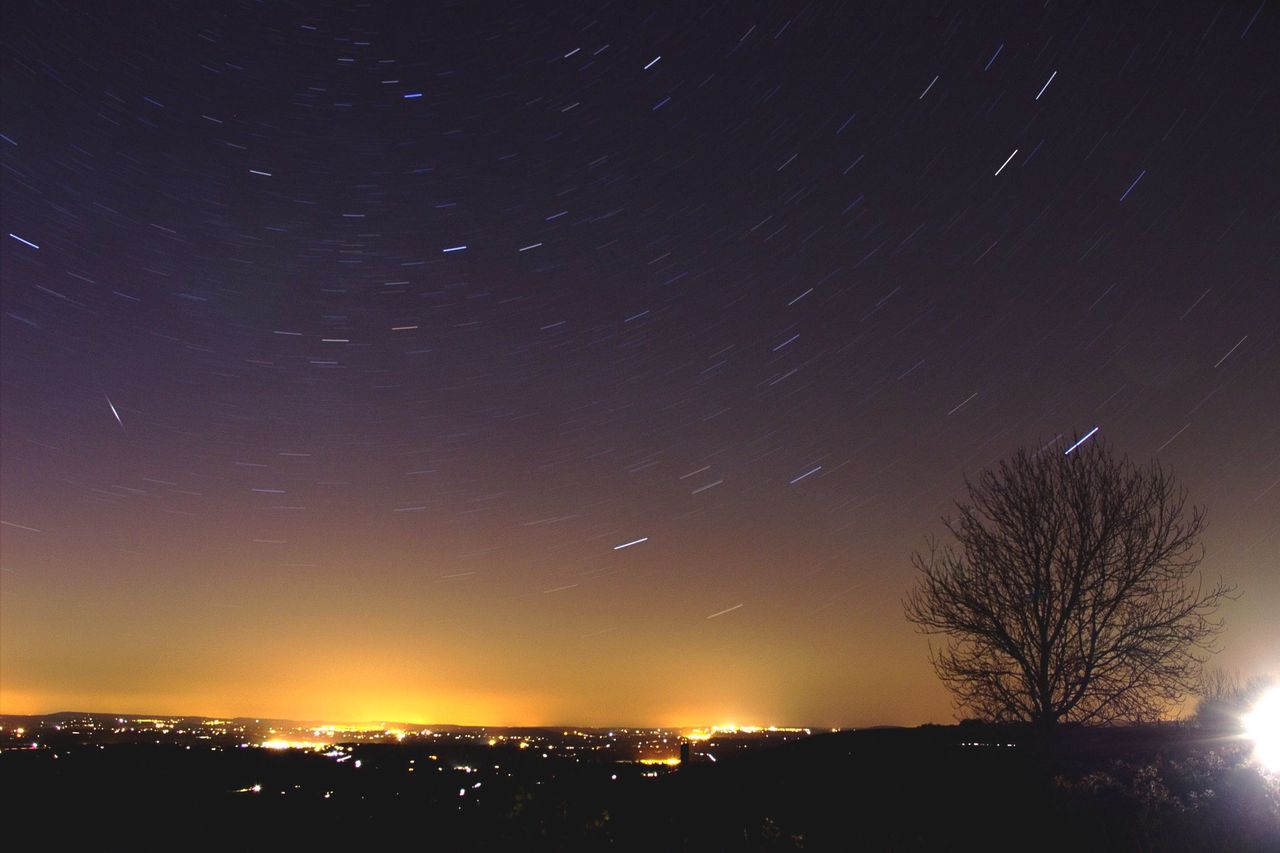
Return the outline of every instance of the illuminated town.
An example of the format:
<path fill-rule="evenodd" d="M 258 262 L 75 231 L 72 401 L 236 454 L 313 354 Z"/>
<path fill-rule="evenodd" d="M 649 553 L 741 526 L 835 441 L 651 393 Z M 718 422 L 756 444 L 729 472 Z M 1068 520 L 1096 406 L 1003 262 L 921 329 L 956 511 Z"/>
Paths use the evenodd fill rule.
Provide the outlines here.
<path fill-rule="evenodd" d="M 70 789 L 62 771 L 74 771 L 77 785 L 112 779 L 93 796 L 94 803 L 110 802 L 122 810 L 134 807 L 142 790 L 150 801 L 170 793 L 154 787 L 155 778 L 180 779 L 179 789 L 199 790 L 207 808 L 235 810 L 239 798 L 282 799 L 305 804 L 315 816 L 342 814 L 344 805 L 361 813 L 407 797 L 429 812 L 442 809 L 442 797 L 451 816 L 506 814 L 541 788 L 548 791 L 615 786 L 620 796 L 633 797 L 632 786 L 657 783 L 698 765 L 711 766 L 812 736 L 811 728 L 722 725 L 683 730 L 660 728 L 541 728 L 429 726 L 390 722 L 347 724 L 251 719 L 62 713 L 44 716 L 0 716 L 0 771 L 6 784 L 19 786 L 23 796 L 43 803 L 46 797 L 66 797 Z"/>
<path fill-rule="evenodd" d="M 340 763 L 350 760 L 354 750 L 367 745 L 398 745 L 409 751 L 425 749 L 452 751 L 486 747 L 496 751 L 519 749 L 548 760 L 675 768 L 683 762 L 715 761 L 720 757 L 813 735 L 810 728 L 724 725 L 687 729 L 644 728 L 574 729 L 441 726 L 425 727 L 399 723 L 342 724 L 192 717 L 107 716 L 90 714 L 59 714 L 46 717 L 0 717 L 0 751 L 89 748 L 128 744 L 154 744 L 219 751 L 233 749 L 295 750 L 315 752 Z M 429 761 L 440 762 L 438 755 L 428 755 Z"/>
<path fill-rule="evenodd" d="M 715 849 L 745 836 L 748 849 L 820 849 L 849 831 L 840 803 L 849 786 L 879 811 L 865 811 L 861 832 L 888 848 L 924 837 L 908 817 L 916 790 L 946 789 L 943 814 L 967 834 L 983 833 L 983 804 L 994 794 L 1025 809 L 1017 820 L 1033 823 L 1049 817 L 1027 775 L 1041 746 L 1026 728 L 980 724 L 849 730 L 724 724 L 697 728 L 474 727 L 383 722 L 356 724 L 262 719 L 63 713 L 0 717 L 0 778 L 8 804 L 29 814 L 48 814 L 66 804 L 83 820 L 60 831 L 121 820 L 146 821 L 152 832 L 169 832 L 218 816 L 215 836 L 232 845 L 246 833 L 326 846 L 340 838 L 355 844 L 385 844 L 407 832 L 429 827 L 433 838 L 456 849 L 631 845 Z M 1229 815 L 1238 841 L 1280 832 L 1280 767 L 1275 763 L 1280 730 L 1276 693 L 1269 693 L 1235 729 L 1211 736 L 1203 726 L 1169 723 L 1139 729 L 1071 730 L 1062 736 L 1060 766 L 1073 769 L 1055 781 L 1054 810 L 1106 778 L 1110 785 L 1143 785 L 1152 772 L 1186 787 L 1162 792 L 1196 820 L 1203 838 L 1222 836 Z M 1241 824 L 1237 813 L 1252 797 L 1260 811 Z M 1148 802 L 1152 792 L 1134 788 L 1135 802 Z"/>
<path fill-rule="evenodd" d="M 0 806 L 7 851 L 635 851 L 639 853 L 1280 853 L 1280 0 L 698 2 L 386 0 L 4 0 L 0 38 Z"/>

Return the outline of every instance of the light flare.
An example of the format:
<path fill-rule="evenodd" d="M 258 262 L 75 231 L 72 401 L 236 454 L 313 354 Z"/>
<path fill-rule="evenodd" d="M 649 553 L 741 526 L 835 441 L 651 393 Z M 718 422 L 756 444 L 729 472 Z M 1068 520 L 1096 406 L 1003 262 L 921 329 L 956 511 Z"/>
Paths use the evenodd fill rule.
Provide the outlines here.
<path fill-rule="evenodd" d="M 1246 737 L 1254 742 L 1254 757 L 1271 773 L 1280 773 L 1280 687 L 1273 687 L 1264 694 L 1250 712 L 1243 719 Z"/>

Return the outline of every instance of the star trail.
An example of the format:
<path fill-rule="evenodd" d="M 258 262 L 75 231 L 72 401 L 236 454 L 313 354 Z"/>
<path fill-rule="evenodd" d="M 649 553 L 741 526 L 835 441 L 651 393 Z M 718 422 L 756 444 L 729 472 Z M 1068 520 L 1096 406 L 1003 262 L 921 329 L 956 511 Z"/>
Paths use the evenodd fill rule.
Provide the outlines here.
<path fill-rule="evenodd" d="M 979 6 L 964 3 L 716 4 L 9 3 L 3 28 L 2 475 L 1 711 L 15 714 L 64 709 L 470 723 L 867 725 L 951 720 L 951 705 L 899 603 L 913 579 L 910 562 L 972 475 L 1022 446 L 1070 453 L 1086 441 L 1169 466 L 1209 515 L 1204 571 L 1238 583 L 1220 663 L 1248 675 L 1275 672 L 1280 584 L 1280 31 L 1275 4 L 1231 1 L 1165 5 L 1092 2 Z"/>

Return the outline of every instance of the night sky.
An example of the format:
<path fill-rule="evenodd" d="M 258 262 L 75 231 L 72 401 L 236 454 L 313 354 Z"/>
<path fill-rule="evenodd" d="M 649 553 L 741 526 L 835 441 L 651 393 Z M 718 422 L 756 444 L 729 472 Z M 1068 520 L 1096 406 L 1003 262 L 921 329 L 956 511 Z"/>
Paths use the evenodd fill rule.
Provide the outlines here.
<path fill-rule="evenodd" d="M 899 602 L 914 582 L 910 561 L 976 471 L 1014 450 L 1090 437 L 1138 460 L 1160 459 L 1209 511 L 1204 571 L 1239 584 L 1218 663 L 1249 678 L 1280 668 L 1280 50 L 1280 9 L 1268 2 L 892 3 L 5 3 L 3 46 L 3 518 L 0 711 L 83 710 L 475 723 L 862 725 L 952 720 L 953 708 Z"/>

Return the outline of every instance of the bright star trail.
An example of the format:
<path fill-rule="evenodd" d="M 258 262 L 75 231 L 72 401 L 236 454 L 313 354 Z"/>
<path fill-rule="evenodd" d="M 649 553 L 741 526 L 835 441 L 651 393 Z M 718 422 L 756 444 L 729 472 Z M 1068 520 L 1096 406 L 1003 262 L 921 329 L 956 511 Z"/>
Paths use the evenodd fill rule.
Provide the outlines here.
<path fill-rule="evenodd" d="M 111 412 L 117 422 L 123 428 L 123 422 L 116 408 L 108 396 L 106 399 Z"/>
<path fill-rule="evenodd" d="M 1095 426 L 1079 439 L 1064 451 L 1064 455 L 1068 455 L 1077 449 L 1099 431 L 1100 427 Z"/>
<path fill-rule="evenodd" d="M 1280 228 L 1276 158 L 1280 15 L 1275 4 L 849 4 L 454 4 L 53 4 L 14 0 L 2 27 L 0 406 L 0 712 L 87 710 L 496 724 L 707 724 L 728 720 L 843 726 L 951 721 L 953 707 L 900 603 L 913 581 L 910 552 L 925 546 L 971 478 L 1020 447 L 1080 458 L 1098 444 L 1169 468 L 1209 518 L 1204 571 L 1239 584 L 1219 665 L 1247 676 L 1271 671 L 1280 641 L 1280 429 Z"/>

